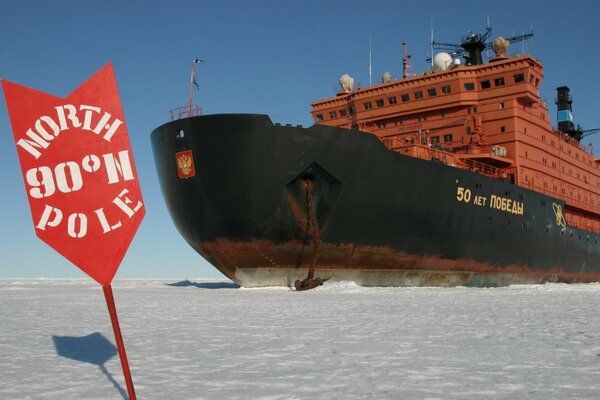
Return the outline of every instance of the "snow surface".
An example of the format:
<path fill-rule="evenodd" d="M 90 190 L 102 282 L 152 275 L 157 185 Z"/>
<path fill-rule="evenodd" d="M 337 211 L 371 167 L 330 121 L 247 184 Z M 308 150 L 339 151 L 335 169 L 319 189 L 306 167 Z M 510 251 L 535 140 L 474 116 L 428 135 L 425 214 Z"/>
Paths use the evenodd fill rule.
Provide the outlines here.
<path fill-rule="evenodd" d="M 284 288 L 242 289 L 229 282 L 124 280 L 112 284 L 138 399 L 565 399 L 600 399 L 600 284 L 575 285 L 549 284 L 484 289 L 476 288 L 363 288 L 350 283 L 333 283 L 311 291 L 295 292 Z M 0 279 L 0 399 L 127 399 L 125 384 L 101 287 L 90 280 Z"/>

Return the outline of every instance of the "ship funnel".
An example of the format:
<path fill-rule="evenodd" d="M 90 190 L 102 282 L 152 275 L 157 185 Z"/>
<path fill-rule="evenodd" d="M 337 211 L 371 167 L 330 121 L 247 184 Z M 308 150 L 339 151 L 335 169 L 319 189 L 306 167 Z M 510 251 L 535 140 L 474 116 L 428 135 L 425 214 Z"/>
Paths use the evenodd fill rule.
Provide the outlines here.
<path fill-rule="evenodd" d="M 557 96 L 556 100 L 557 110 L 557 119 L 558 129 L 579 141 L 582 138 L 583 132 L 580 127 L 576 127 L 573 121 L 572 108 L 573 99 L 569 92 L 569 88 L 566 86 L 557 87 Z"/>

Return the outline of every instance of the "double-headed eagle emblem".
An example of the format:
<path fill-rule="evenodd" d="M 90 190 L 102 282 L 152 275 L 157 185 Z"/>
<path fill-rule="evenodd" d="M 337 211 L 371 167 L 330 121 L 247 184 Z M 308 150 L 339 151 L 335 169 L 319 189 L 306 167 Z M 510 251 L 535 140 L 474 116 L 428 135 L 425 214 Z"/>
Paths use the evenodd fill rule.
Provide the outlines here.
<path fill-rule="evenodd" d="M 178 171 L 179 178 L 189 178 L 194 176 L 195 174 L 194 162 L 192 152 L 191 150 L 176 153 L 176 159 Z"/>

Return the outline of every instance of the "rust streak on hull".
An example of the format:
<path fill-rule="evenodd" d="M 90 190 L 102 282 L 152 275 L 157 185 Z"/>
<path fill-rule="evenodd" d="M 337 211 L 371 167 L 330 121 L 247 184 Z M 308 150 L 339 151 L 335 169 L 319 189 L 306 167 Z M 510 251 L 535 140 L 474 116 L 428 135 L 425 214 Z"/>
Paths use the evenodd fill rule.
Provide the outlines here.
<path fill-rule="evenodd" d="M 592 273 L 569 273 L 558 267 L 543 271 L 534 269 L 524 265 L 508 265 L 501 268 L 497 266 L 468 259 L 451 260 L 433 256 L 421 257 L 398 252 L 386 247 L 357 246 L 349 244 L 338 245 L 322 243 L 319 252 L 319 264 L 316 272 L 321 278 L 336 281 L 350 280 L 364 286 L 502 286 L 513 284 L 528 284 L 552 282 L 600 282 L 600 275 Z M 265 240 L 237 242 L 226 239 L 220 239 L 202 245 L 201 253 L 215 265 L 218 269 L 235 282 L 245 287 L 264 286 L 293 286 L 294 281 L 306 276 L 307 266 L 297 267 L 297 260 L 303 244 L 297 240 L 277 245 Z M 226 253 L 228 262 L 221 263 Z"/>

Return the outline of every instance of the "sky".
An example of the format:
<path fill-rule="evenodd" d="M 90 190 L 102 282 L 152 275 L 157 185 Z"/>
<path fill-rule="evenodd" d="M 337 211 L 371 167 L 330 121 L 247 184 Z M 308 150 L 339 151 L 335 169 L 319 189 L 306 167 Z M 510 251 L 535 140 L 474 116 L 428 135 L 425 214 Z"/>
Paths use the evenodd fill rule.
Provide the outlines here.
<path fill-rule="evenodd" d="M 200 89 L 195 98 L 205 114 L 232 113 L 258 113 L 270 115 L 275 122 L 311 125 L 310 102 L 336 94 L 339 77 L 346 72 L 364 86 L 379 79 L 388 70 L 394 78 L 402 75 L 402 42 L 408 43 L 413 73 L 427 70 L 432 30 L 435 40 L 456 43 L 469 31 L 482 32 L 489 23 L 493 30 L 492 37 L 518 35 L 533 29 L 535 36 L 531 40 L 511 46 L 509 54 L 528 52 L 543 63 L 545 77 L 539 94 L 547 100 L 551 117 L 555 115 L 555 88 L 566 84 L 572 90 L 574 120 L 586 129 L 600 128 L 598 105 L 600 53 L 596 49 L 600 33 L 595 29 L 600 6 L 596 1 L 575 0 L 568 3 L 533 1 L 474 2 L 460 0 L 416 2 L 388 1 L 269 1 L 94 1 L 40 1 L 0 0 L 0 78 L 64 98 L 108 62 L 113 63 L 147 214 L 117 274 L 117 278 L 152 278 L 223 277 L 182 240 L 170 219 L 159 186 L 149 139 L 151 131 L 168 121 L 168 110 L 187 104 L 191 63 L 197 56 L 205 61 L 197 67 L 197 79 Z M 85 277 L 83 273 L 40 240 L 35 235 L 3 94 L 0 98 L 0 180 L 3 195 L 0 204 L 0 277 Z M 584 139 L 600 150 L 600 134 Z M 369 77 L 369 52 L 373 73 Z"/>

